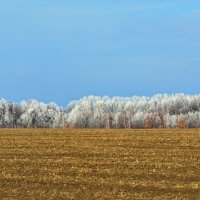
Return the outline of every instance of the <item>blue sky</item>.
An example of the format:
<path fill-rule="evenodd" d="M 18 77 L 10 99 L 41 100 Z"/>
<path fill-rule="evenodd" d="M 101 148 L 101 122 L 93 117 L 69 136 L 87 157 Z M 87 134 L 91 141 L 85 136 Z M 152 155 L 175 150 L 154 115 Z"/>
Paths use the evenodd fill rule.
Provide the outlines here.
<path fill-rule="evenodd" d="M 68 0 L 1 0 L 0 6 L 0 97 L 16 102 L 26 99 L 34 98 L 40 101 L 48 102 L 53 101 L 64 107 L 70 101 L 89 95 L 127 96 L 142 95 L 150 96 L 157 93 L 175 93 L 180 92 L 192 94 L 200 92 L 200 1 L 169 0 L 165 1 L 123 0 L 103 0 L 99 1 L 93 0 L 76 1 Z"/>

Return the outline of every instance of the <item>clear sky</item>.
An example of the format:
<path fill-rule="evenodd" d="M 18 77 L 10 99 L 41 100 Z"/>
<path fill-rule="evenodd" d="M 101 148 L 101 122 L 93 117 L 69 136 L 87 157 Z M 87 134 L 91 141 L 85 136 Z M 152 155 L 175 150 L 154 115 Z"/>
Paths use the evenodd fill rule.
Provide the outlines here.
<path fill-rule="evenodd" d="M 16 102 L 26 99 L 34 98 L 40 101 L 48 102 L 53 101 L 64 107 L 71 100 L 79 99 L 83 96 L 92 95 L 124 96 L 145 95 L 150 96 L 157 93 L 176 93 L 182 92 L 191 94 L 200 93 L 200 1 L 187 0 L 136 0 L 53 0 L 0 0 L 0 97 Z"/>

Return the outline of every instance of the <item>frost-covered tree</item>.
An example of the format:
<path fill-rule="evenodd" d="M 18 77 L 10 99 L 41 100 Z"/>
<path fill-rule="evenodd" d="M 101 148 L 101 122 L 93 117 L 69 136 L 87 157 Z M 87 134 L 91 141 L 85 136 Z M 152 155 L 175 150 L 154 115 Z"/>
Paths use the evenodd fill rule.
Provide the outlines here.
<path fill-rule="evenodd" d="M 142 128 L 146 127 L 151 128 L 173 128 L 178 127 L 180 122 L 180 118 L 183 114 L 186 119 L 188 123 L 188 127 L 199 127 L 199 121 L 198 114 L 200 111 L 200 95 L 189 95 L 179 94 L 171 95 L 163 94 L 159 94 L 152 97 L 142 97 L 138 96 L 130 97 L 115 97 L 111 98 L 107 97 L 95 97 L 93 96 L 85 97 L 79 101 L 77 101 L 75 106 L 67 113 L 68 117 L 68 121 L 72 127 L 85 127 L 108 128 Z M 82 122 L 85 120 L 85 123 Z"/>
<path fill-rule="evenodd" d="M 65 109 L 61 108 L 54 103 L 49 103 L 47 104 L 33 100 L 24 101 L 19 104 L 13 103 L 4 99 L 0 99 L 0 127 L 13 127 L 36 128 L 43 128 L 41 127 L 50 128 L 64 127 L 81 128 L 123 128 L 127 129 L 134 128 L 174 128 L 179 127 L 200 128 L 200 95 L 191 95 L 177 94 L 171 95 L 163 94 L 159 94 L 151 97 L 140 96 L 126 97 L 107 97 L 92 96 L 84 97 L 77 101 L 71 101 Z"/>

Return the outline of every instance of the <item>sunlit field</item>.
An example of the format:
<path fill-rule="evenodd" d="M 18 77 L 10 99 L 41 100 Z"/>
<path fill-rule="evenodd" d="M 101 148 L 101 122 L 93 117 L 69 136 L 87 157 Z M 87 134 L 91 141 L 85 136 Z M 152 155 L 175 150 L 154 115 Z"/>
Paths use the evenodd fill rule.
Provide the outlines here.
<path fill-rule="evenodd" d="M 160 199 L 192 199 L 190 200 L 200 199 L 200 129 L 162 129 L 140 130 L 108 130 L 86 129 L 0 129 L 0 199 L 31 199 L 84 199 L 88 200 L 93 199 Z"/>

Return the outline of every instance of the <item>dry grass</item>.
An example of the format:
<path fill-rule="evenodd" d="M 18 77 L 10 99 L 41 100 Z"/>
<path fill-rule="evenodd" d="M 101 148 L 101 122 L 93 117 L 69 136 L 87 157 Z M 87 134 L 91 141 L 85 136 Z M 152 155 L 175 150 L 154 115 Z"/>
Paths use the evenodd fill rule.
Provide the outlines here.
<path fill-rule="evenodd" d="M 176 129 L 160 130 L 95 130 L 41 129 L 0 129 L 0 199 L 25 199 L 29 200 L 34 199 L 84 199 L 88 200 L 93 199 L 163 199 L 192 199 L 190 200 L 200 199 L 200 130 L 180 130 Z"/>

